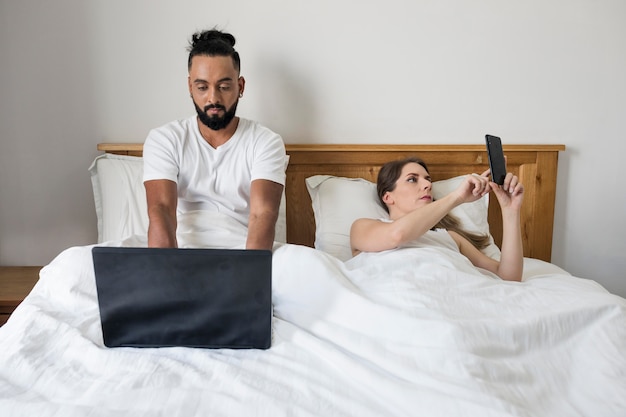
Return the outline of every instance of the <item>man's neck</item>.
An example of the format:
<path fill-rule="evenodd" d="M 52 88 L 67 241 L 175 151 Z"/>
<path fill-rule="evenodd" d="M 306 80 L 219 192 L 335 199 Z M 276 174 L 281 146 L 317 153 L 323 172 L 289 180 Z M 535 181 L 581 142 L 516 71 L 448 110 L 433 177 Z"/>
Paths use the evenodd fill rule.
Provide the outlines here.
<path fill-rule="evenodd" d="M 196 118 L 199 130 L 201 135 L 208 144 L 214 148 L 216 148 L 222 145 L 228 141 L 234 134 L 238 126 L 239 121 L 239 117 L 234 117 L 228 125 L 223 129 L 217 130 L 213 130 L 209 128 L 205 125 L 197 118 Z"/>

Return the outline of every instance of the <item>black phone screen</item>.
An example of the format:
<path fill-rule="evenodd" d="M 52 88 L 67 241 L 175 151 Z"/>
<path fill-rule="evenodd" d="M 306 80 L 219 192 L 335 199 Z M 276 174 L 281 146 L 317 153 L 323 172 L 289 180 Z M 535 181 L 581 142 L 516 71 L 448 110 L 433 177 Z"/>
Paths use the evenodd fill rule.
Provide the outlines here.
<path fill-rule="evenodd" d="M 506 176 L 506 165 L 502 147 L 501 140 L 498 136 L 486 135 L 486 143 L 492 179 L 496 184 L 502 185 Z"/>

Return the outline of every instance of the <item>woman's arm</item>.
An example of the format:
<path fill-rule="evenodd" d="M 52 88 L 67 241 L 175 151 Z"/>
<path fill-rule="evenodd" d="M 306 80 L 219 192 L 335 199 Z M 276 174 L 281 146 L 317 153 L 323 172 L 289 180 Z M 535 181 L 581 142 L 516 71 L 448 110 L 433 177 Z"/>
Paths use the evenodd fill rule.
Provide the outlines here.
<path fill-rule="evenodd" d="M 353 256 L 362 251 L 369 252 L 378 252 L 396 248 L 407 242 L 417 239 L 427 231 L 431 229 L 453 208 L 463 203 L 475 201 L 489 192 L 489 187 L 486 182 L 486 177 L 488 170 L 480 176 L 469 174 L 457 190 L 436 201 L 414 210 L 390 223 L 383 222 L 373 219 L 357 219 L 352 225 L 350 232 L 351 247 Z"/>
<path fill-rule="evenodd" d="M 459 204 L 451 194 L 443 198 L 416 210 L 392 222 L 383 222 L 378 220 L 366 218 L 357 219 L 351 226 L 350 239 L 353 256 L 361 252 L 378 252 L 396 248 L 407 242 L 417 239 L 436 224 L 453 208 Z"/>
<path fill-rule="evenodd" d="M 520 223 L 520 213 L 524 189 L 517 177 L 509 173 L 506 177 L 504 184 L 500 186 L 492 182 L 490 185 L 501 207 L 503 223 L 503 237 L 501 251 L 501 257 L 499 262 L 485 255 L 468 241 L 457 233 L 450 231 L 449 233 L 457 243 L 462 254 L 466 256 L 475 266 L 488 270 L 496 274 L 504 280 L 521 281 L 523 270 L 523 248 Z"/>
<path fill-rule="evenodd" d="M 521 234 L 520 215 L 524 191 L 524 187 L 519 181 L 518 177 L 508 172 L 502 187 L 492 182 L 491 187 L 501 207 L 503 224 L 503 237 L 501 251 L 501 257 L 497 274 L 504 279 L 508 279 L 520 281 L 523 273 L 523 246 Z"/>

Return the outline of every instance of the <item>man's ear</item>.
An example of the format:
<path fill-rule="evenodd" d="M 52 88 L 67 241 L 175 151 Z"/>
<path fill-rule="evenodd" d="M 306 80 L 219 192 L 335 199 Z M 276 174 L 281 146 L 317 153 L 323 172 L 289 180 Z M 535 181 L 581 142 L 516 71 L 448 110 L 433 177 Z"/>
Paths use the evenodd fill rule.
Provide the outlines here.
<path fill-rule="evenodd" d="M 239 97 L 242 97 L 245 87 L 245 80 L 243 76 L 240 76 L 238 80 L 239 92 Z"/>

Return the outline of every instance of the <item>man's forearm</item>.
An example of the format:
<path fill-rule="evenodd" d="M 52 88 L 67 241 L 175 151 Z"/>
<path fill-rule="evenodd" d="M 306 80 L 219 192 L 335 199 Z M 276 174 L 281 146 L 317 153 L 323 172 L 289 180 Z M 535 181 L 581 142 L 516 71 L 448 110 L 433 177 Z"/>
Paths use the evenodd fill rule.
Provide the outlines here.
<path fill-rule="evenodd" d="M 176 230 L 177 225 L 175 216 L 171 216 L 159 209 L 153 209 L 149 216 L 148 239 L 148 247 L 174 248 L 177 247 Z"/>
<path fill-rule="evenodd" d="M 246 249 L 263 249 L 270 250 L 272 249 L 275 236 L 275 227 L 278 216 L 269 214 L 264 216 L 256 217 L 251 216 L 249 223 L 246 245 Z"/>

